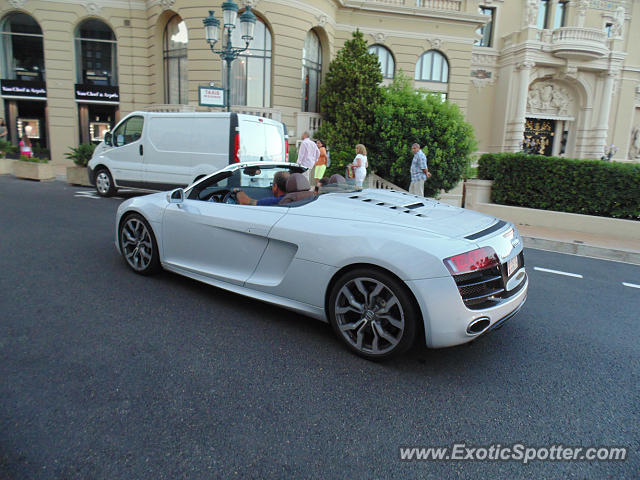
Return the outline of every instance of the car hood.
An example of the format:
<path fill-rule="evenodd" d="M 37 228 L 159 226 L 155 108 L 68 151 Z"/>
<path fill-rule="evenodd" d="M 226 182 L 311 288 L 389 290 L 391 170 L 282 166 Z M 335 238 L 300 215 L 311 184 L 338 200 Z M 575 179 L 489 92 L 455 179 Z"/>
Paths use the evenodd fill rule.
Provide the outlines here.
<path fill-rule="evenodd" d="M 367 189 L 357 192 L 323 194 L 315 201 L 298 208 L 291 208 L 290 214 L 319 216 L 351 221 L 361 221 L 419 229 L 440 236 L 454 238 L 463 237 L 480 231 L 496 223 L 497 218 L 477 212 L 444 204 L 428 198 L 419 197 L 411 194 L 381 189 Z"/>

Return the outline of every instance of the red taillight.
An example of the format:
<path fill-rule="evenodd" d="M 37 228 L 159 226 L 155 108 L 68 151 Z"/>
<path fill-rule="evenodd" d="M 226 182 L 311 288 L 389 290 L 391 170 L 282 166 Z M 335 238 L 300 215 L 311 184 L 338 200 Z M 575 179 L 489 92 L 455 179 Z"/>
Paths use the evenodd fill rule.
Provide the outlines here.
<path fill-rule="evenodd" d="M 474 250 L 442 260 L 449 271 L 452 275 L 458 275 L 492 267 L 499 264 L 498 258 L 494 250 L 490 247 L 485 247 Z"/>
<path fill-rule="evenodd" d="M 234 144 L 234 161 L 237 163 L 241 162 L 240 161 L 240 137 L 239 133 L 235 133 Z"/>
<path fill-rule="evenodd" d="M 285 138 L 285 161 L 288 162 L 289 160 L 289 144 L 287 140 Z"/>

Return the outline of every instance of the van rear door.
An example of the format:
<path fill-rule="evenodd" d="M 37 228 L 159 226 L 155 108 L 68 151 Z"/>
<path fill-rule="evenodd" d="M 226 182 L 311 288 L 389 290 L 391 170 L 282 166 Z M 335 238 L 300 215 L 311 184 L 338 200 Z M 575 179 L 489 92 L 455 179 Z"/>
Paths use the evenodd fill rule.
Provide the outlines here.
<path fill-rule="evenodd" d="M 272 120 L 264 118 L 245 115 L 238 115 L 240 146 L 240 161 L 244 162 L 263 161 L 273 161 L 282 162 L 286 160 L 284 144 L 285 140 L 284 127 L 282 123 Z"/>

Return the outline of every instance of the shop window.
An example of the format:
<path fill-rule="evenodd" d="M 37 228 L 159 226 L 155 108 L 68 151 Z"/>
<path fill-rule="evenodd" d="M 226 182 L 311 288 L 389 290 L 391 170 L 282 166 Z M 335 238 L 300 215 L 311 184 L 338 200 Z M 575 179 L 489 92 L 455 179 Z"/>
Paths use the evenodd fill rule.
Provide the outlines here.
<path fill-rule="evenodd" d="M 39 140 L 41 138 L 40 129 L 40 119 L 36 118 L 29 118 L 19 117 L 17 120 L 17 124 L 18 136 L 21 137 L 26 134 L 31 140 L 35 139 Z"/>
<path fill-rule="evenodd" d="M 187 57 L 188 33 L 186 25 L 179 15 L 174 15 L 168 22 L 165 28 L 163 43 L 164 47 L 163 51 L 164 67 L 165 89 L 165 102 L 168 104 L 188 104 Z"/>
<path fill-rule="evenodd" d="M 271 74 L 272 40 L 271 32 L 261 19 L 257 18 L 254 33 L 254 37 L 248 49 L 244 52 L 232 63 L 231 70 L 230 100 L 232 105 L 267 108 L 271 107 Z M 242 39 L 239 16 L 232 34 L 232 45 L 244 45 L 245 43 Z M 226 62 L 223 62 L 223 87 L 226 88 Z"/>
<path fill-rule="evenodd" d="M 431 50 L 424 53 L 419 59 L 416 66 L 414 79 L 420 81 L 448 83 L 448 71 L 449 67 L 446 58 L 439 51 Z"/>
<path fill-rule="evenodd" d="M 75 33 L 77 72 L 77 83 L 88 85 L 113 86 L 118 85 L 117 72 L 116 39 L 110 27 L 100 20 L 92 19 L 85 21 L 78 26 Z"/>
<path fill-rule="evenodd" d="M 492 47 L 492 39 L 495 9 L 487 7 L 481 6 L 479 9 L 479 13 L 488 17 L 488 20 L 486 24 L 476 30 L 476 34 L 481 37 L 475 41 L 473 45 L 484 47 Z"/>
<path fill-rule="evenodd" d="M 9 80 L 32 81 L 45 81 L 45 75 L 42 30 L 36 21 L 29 15 L 22 13 L 12 13 L 5 17 L 0 24 L 0 29 L 2 48 L 2 78 Z"/>
<path fill-rule="evenodd" d="M 381 45 L 373 45 L 368 48 L 368 52 L 376 54 L 378 57 L 383 78 L 388 79 L 394 79 L 395 64 L 393 56 L 389 49 Z"/>
<path fill-rule="evenodd" d="M 319 98 L 318 93 L 321 80 L 322 66 L 322 52 L 320 40 L 314 31 L 308 31 L 306 37 L 303 51 L 302 64 L 302 111 L 307 112 L 319 112 Z"/>

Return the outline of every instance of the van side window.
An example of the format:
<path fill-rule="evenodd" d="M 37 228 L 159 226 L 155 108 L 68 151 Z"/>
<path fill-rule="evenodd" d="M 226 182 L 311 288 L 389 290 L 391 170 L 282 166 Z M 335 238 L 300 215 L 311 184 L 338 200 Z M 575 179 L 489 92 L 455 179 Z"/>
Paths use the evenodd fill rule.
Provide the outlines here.
<path fill-rule="evenodd" d="M 135 116 L 128 119 L 115 130 L 113 134 L 113 142 L 114 146 L 122 146 L 136 141 L 141 138 L 143 129 L 144 118 L 140 116 Z"/>

